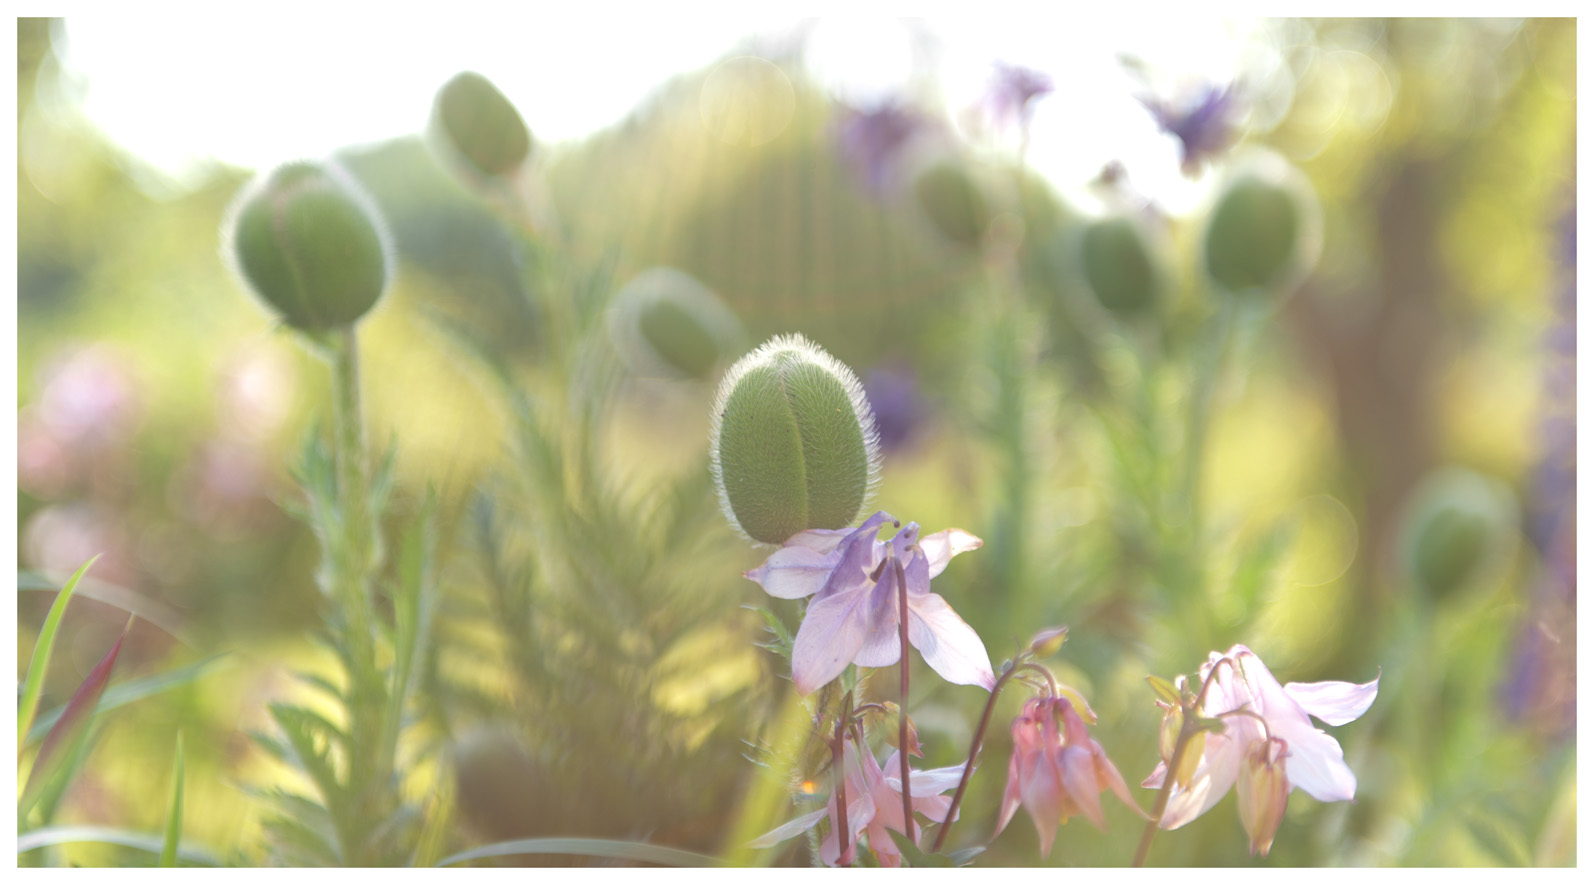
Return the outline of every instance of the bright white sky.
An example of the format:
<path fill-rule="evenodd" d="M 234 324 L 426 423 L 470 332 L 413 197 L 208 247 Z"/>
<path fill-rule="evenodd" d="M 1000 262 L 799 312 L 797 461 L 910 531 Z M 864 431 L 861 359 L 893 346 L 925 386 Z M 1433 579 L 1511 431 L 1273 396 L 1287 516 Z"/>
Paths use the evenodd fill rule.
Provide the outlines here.
<path fill-rule="evenodd" d="M 751 11 L 754 4 L 728 5 L 712 14 L 643 15 L 611 10 L 605 15 L 547 15 L 501 3 L 476 9 L 458 0 L 443 4 L 381 6 L 325 2 L 301 9 L 281 4 L 249 6 L 247 16 L 219 3 L 167 17 L 113 7 L 66 18 L 65 62 L 88 118 L 121 145 L 178 182 L 194 177 L 208 157 L 251 169 L 418 131 L 424 125 L 434 91 L 458 70 L 474 69 L 488 76 L 515 102 L 540 140 L 577 139 L 616 122 L 668 77 L 791 35 L 807 24 L 809 69 L 844 97 L 864 101 L 891 93 L 913 70 L 907 31 L 900 20 L 844 17 L 805 20 Z M 1204 17 L 1179 21 L 1162 14 L 1151 28 L 1143 14 L 1119 19 L 1039 18 L 1012 11 L 927 19 L 921 23 L 941 47 L 934 67 L 953 110 L 977 98 L 997 60 L 1044 70 L 1058 89 L 1036 105 L 1028 161 L 1064 189 L 1080 188 L 1112 158 L 1125 162 L 1133 185 L 1175 212 L 1190 207 L 1204 190 L 1179 176 L 1176 141 L 1160 134 L 1133 96 L 1140 90 L 1117 60 L 1126 51 L 1156 63 L 1170 75 L 1226 80 L 1234 75 L 1255 24 Z"/>

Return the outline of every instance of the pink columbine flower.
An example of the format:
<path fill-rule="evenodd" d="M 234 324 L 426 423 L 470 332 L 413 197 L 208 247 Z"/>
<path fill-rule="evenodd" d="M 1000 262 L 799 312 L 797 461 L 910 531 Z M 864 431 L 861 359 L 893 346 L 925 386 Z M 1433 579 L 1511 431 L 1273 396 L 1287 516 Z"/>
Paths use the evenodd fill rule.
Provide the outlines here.
<path fill-rule="evenodd" d="M 1058 826 L 1072 816 L 1084 814 L 1098 829 L 1106 830 L 1099 794 L 1109 789 L 1129 807 L 1145 817 L 1145 813 L 1132 800 L 1126 783 L 1098 742 L 1089 736 L 1085 721 L 1067 697 L 1031 698 L 1011 726 L 1014 748 L 995 838 L 1002 832 L 1022 803 L 1038 830 L 1043 857 L 1049 854 Z"/>
<path fill-rule="evenodd" d="M 801 816 L 750 842 L 752 848 L 770 847 L 808 830 L 828 816 L 831 823 L 830 831 L 821 841 L 820 859 L 829 866 L 850 865 L 855 859 L 859 836 L 868 834 L 869 845 L 883 867 L 901 866 L 900 851 L 886 830 L 894 830 L 917 842 L 921 828 L 917 820 L 911 822 L 911 833 L 904 824 L 900 777 L 886 774 L 900 771 L 900 756 L 894 751 L 882 768 L 870 752 L 860 754 L 849 740 L 843 750 L 846 782 L 848 844 L 845 856 L 840 852 L 838 808 L 833 792 L 825 808 Z M 964 765 L 959 765 L 924 771 L 910 771 L 913 810 L 933 822 L 944 824 L 952 798 L 940 794 L 957 786 L 962 776 Z"/>
<path fill-rule="evenodd" d="M 1216 804 L 1239 779 L 1241 786 L 1240 811 L 1255 853 L 1267 854 L 1290 790 L 1298 787 L 1320 801 L 1347 801 L 1354 798 L 1357 779 L 1345 762 L 1340 744 L 1310 722 L 1309 715 L 1336 727 L 1359 718 L 1371 706 L 1377 694 L 1378 678 L 1363 685 L 1334 681 L 1280 685 L 1260 659 L 1244 645 L 1235 645 L 1225 656 L 1213 651 L 1199 673 L 1203 681 L 1223 661 L 1202 704 L 1202 716 L 1224 719 L 1225 729 L 1207 734 L 1201 755 L 1186 786 L 1176 782 L 1159 826 L 1172 830 L 1192 821 Z M 1168 770 L 1164 759 L 1141 786 L 1160 789 Z"/>
<path fill-rule="evenodd" d="M 908 639 L 935 671 L 950 682 L 994 688 L 995 678 L 986 650 L 976 632 L 938 595 L 930 592 L 930 580 L 944 570 L 952 556 L 980 548 L 982 540 L 957 528 L 921 537 L 918 523 L 908 523 L 889 542 L 877 539 L 881 525 L 894 519 L 882 510 L 853 530 L 807 530 L 794 535 L 759 567 L 743 574 L 777 598 L 813 597 L 793 645 L 793 678 L 800 693 L 808 694 L 840 675 L 849 663 L 867 667 L 886 667 L 901 659 L 896 561 L 901 564 L 906 581 L 909 614 Z"/>

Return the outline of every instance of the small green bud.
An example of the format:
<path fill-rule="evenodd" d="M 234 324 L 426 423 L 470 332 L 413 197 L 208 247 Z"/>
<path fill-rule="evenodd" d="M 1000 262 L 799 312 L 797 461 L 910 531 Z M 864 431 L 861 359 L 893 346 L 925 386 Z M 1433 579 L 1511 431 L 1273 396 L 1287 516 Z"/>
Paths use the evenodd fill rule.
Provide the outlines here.
<path fill-rule="evenodd" d="M 671 268 L 659 267 L 646 270 L 633 277 L 616 295 L 610 318 L 611 341 L 634 373 L 646 377 L 706 378 L 725 361 L 727 354 L 740 347 L 743 334 L 738 317 L 716 296 L 692 276 Z"/>
<path fill-rule="evenodd" d="M 861 386 L 851 370 L 801 335 L 776 336 L 734 364 L 721 383 L 711 419 L 711 466 L 722 508 L 734 527 L 754 541 L 777 545 L 804 529 L 842 529 L 858 518 L 878 478 L 879 448 L 874 419 Z"/>
<path fill-rule="evenodd" d="M 391 271 L 391 246 L 380 214 L 364 191 L 336 165 L 295 161 L 263 175 L 243 191 L 235 205 L 227 231 L 227 251 L 237 272 L 257 296 L 292 326 L 309 332 L 351 325 L 370 310 L 384 293 Z"/>
<path fill-rule="evenodd" d="M 972 247 L 979 244 L 991 222 L 992 214 L 986 199 L 968 170 L 954 162 L 942 162 L 932 166 L 920 174 L 914 182 L 914 193 L 923 212 L 938 231 L 952 241 L 963 246 Z"/>
<path fill-rule="evenodd" d="M 457 74 L 443 86 L 436 97 L 430 129 L 434 138 L 452 158 L 463 164 L 469 172 L 487 177 L 508 177 L 522 165 L 530 153 L 532 145 L 530 133 L 517 109 L 490 80 L 477 73 L 468 71 Z"/>
<path fill-rule="evenodd" d="M 1214 282 L 1231 293 L 1263 293 L 1283 295 L 1291 291 L 1315 262 L 1320 244 L 1320 214 L 1313 192 L 1299 171 L 1274 155 L 1260 155 L 1241 167 L 1225 186 L 1210 215 L 1203 240 L 1207 273 Z"/>
<path fill-rule="evenodd" d="M 1401 545 L 1403 564 L 1410 576 L 1429 594 L 1439 599 L 1474 581 L 1505 553 L 1516 525 L 1514 496 L 1499 482 L 1467 470 L 1449 467 L 1430 473 L 1413 493 L 1403 523 Z"/>
<path fill-rule="evenodd" d="M 1137 314 L 1152 307 L 1160 298 L 1163 281 L 1148 233 L 1139 222 L 1127 215 L 1116 215 L 1096 221 L 1085 229 L 1082 236 L 1082 267 L 1088 285 L 1103 307 L 1122 316 Z"/>

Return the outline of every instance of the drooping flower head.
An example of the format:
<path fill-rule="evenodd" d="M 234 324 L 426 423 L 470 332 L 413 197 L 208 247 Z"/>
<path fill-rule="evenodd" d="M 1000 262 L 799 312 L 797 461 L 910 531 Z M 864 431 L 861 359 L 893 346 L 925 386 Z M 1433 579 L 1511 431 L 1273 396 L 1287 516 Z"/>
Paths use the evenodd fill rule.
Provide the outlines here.
<path fill-rule="evenodd" d="M 1161 130 L 1177 138 L 1180 143 L 1182 168 L 1186 175 L 1196 175 L 1204 164 L 1219 156 L 1233 145 L 1238 135 L 1237 121 L 1243 110 L 1234 84 L 1222 86 L 1206 84 L 1185 100 L 1168 100 L 1145 96 L 1139 99 L 1151 114 Z"/>
<path fill-rule="evenodd" d="M 752 848 L 770 847 L 808 830 L 828 817 L 831 829 L 821 841 L 820 858 L 828 866 L 849 865 L 854 861 L 860 836 L 867 835 L 869 846 L 883 867 L 901 866 L 901 854 L 887 830 L 895 830 L 917 843 L 921 829 L 918 820 L 904 823 L 899 754 L 894 752 L 882 767 L 868 751 L 861 752 L 848 740 L 843 749 L 846 789 L 846 807 L 847 851 L 842 853 L 839 836 L 840 816 L 834 791 L 824 808 L 801 816 L 750 842 Z M 952 797 L 940 795 L 958 784 L 963 774 L 964 764 L 924 771 L 910 771 L 912 810 L 937 823 L 945 823 Z"/>
<path fill-rule="evenodd" d="M 1043 72 L 998 61 L 994 65 L 994 71 L 985 96 L 984 105 L 992 127 L 998 131 L 1014 127 L 1022 128 L 1027 126 L 1033 114 L 1033 103 L 1054 91 L 1053 80 Z"/>
<path fill-rule="evenodd" d="M 1144 813 L 1134 802 L 1123 778 L 1099 744 L 1088 733 L 1086 718 L 1094 720 L 1094 714 L 1085 706 L 1083 716 L 1068 697 L 1061 696 L 1032 698 L 1012 724 L 1013 751 L 996 834 L 1001 834 L 1021 804 L 1027 810 L 1037 829 L 1043 856 L 1049 855 L 1058 826 L 1074 815 L 1083 815 L 1099 829 L 1105 830 L 1105 819 L 1099 797 L 1102 792 L 1109 789 L 1126 805 L 1144 817 Z"/>
<path fill-rule="evenodd" d="M 1266 854 L 1289 791 L 1296 786 L 1320 801 L 1348 801 L 1355 797 L 1356 777 L 1345 762 L 1340 744 L 1310 722 L 1312 716 L 1330 725 L 1343 725 L 1363 715 L 1377 695 L 1378 679 L 1362 685 L 1334 681 L 1279 684 L 1261 660 L 1244 645 L 1236 645 L 1225 655 L 1213 651 L 1199 673 L 1203 681 L 1216 672 L 1200 707 L 1203 717 L 1223 719 L 1224 729 L 1208 733 L 1189 777 L 1177 777 L 1159 826 L 1172 830 L 1192 821 L 1216 804 L 1239 779 L 1242 788 L 1241 815 L 1251 839 L 1251 851 Z M 1148 788 L 1162 788 L 1172 749 L 1164 746 L 1164 759 L 1141 785 Z"/>
<path fill-rule="evenodd" d="M 985 647 L 973 629 L 937 594 L 930 592 L 930 580 L 944 570 L 953 556 L 982 547 L 982 540 L 957 528 L 921 537 L 917 523 L 906 524 L 889 542 L 878 539 L 883 524 L 898 522 L 882 510 L 853 530 L 807 530 L 792 536 L 781 549 L 743 576 L 760 584 L 769 595 L 791 599 L 813 596 L 793 646 L 793 678 L 800 693 L 807 694 L 840 675 L 849 663 L 869 667 L 889 666 L 900 660 L 898 573 L 906 580 L 909 641 L 935 671 L 950 682 L 993 688 L 995 679 Z"/>
<path fill-rule="evenodd" d="M 900 101 L 889 100 L 870 109 L 844 109 L 837 132 L 838 145 L 842 159 L 850 168 L 865 191 L 875 198 L 887 196 L 897 189 L 905 174 L 906 157 L 914 144 L 933 129 L 928 117 Z"/>

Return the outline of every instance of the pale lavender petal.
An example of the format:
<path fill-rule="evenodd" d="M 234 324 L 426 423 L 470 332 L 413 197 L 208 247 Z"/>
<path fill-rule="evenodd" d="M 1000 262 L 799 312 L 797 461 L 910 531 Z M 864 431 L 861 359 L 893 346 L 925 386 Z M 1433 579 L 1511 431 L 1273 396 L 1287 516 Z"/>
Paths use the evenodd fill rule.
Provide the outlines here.
<path fill-rule="evenodd" d="M 1237 780 L 1242 754 L 1234 741 L 1224 734 L 1209 733 L 1201 762 L 1193 774 L 1188 791 L 1175 784 L 1160 823 L 1161 829 L 1175 829 L 1195 819 L 1212 807 L 1227 794 Z"/>
<path fill-rule="evenodd" d="M 1320 801 L 1345 801 L 1353 799 L 1357 783 L 1355 775 L 1344 761 L 1342 749 L 1336 740 L 1307 723 L 1303 725 L 1291 723 L 1273 726 L 1273 735 L 1285 741 L 1289 754 L 1285 760 L 1288 779 L 1294 785 Z"/>
<path fill-rule="evenodd" d="M 932 668 L 946 680 L 955 684 L 979 685 L 989 691 L 994 688 L 995 678 L 986 649 L 976 632 L 937 594 L 927 593 L 919 596 L 909 595 L 909 640 Z"/>
<path fill-rule="evenodd" d="M 884 513 L 872 518 L 861 527 L 850 534 L 837 548 L 837 564 L 816 597 L 822 598 L 872 584 L 870 576 L 874 566 L 875 537 L 878 533 L 878 520 Z"/>
<path fill-rule="evenodd" d="M 961 782 L 965 766 L 961 763 L 957 765 L 921 771 L 910 771 L 910 782 L 915 796 L 929 796 L 953 789 Z M 886 769 L 889 776 L 890 767 Z"/>
<path fill-rule="evenodd" d="M 861 612 L 865 629 L 861 646 L 853 657 L 852 662 L 865 667 L 883 667 L 895 664 L 902 658 L 899 627 L 899 603 L 895 570 L 888 565 L 875 586 L 867 591 L 870 600 Z"/>
<path fill-rule="evenodd" d="M 928 561 L 929 577 L 933 578 L 941 573 L 955 555 L 979 549 L 983 545 L 983 541 L 969 533 L 957 528 L 952 528 L 922 537 L 918 545 L 923 550 Z"/>
<path fill-rule="evenodd" d="M 760 584 L 767 594 L 778 598 L 793 599 L 813 595 L 823 588 L 840 560 L 840 554 L 833 551 L 822 553 L 805 546 L 792 546 L 789 541 L 787 546 L 775 552 L 759 567 L 744 573 L 744 577 Z"/>
<path fill-rule="evenodd" d="M 1309 714 L 1329 725 L 1343 725 L 1358 718 L 1366 712 L 1376 698 L 1379 680 L 1375 678 L 1372 682 L 1360 685 L 1338 681 L 1327 681 L 1311 683 L 1288 683 L 1283 686 L 1284 692 Z"/>
<path fill-rule="evenodd" d="M 1064 785 L 1070 798 L 1088 820 L 1100 830 L 1105 831 L 1105 819 L 1100 803 L 1098 786 L 1096 781 L 1094 760 L 1089 748 L 1081 746 L 1069 746 L 1058 749 L 1058 766 L 1062 772 Z"/>
<path fill-rule="evenodd" d="M 854 658 L 864 641 L 867 630 L 865 606 L 868 602 L 870 587 L 864 586 L 845 592 L 821 597 L 811 604 L 795 638 L 793 652 L 793 678 L 799 693 L 806 695 L 840 675 Z"/>
<path fill-rule="evenodd" d="M 931 822 L 944 823 L 946 815 L 951 809 L 952 796 L 932 795 L 921 798 L 916 791 L 913 800 L 913 810 L 926 816 Z"/>
<path fill-rule="evenodd" d="M 828 808 L 822 808 L 792 820 L 749 842 L 747 847 L 756 849 L 771 847 L 810 829 L 828 814 Z"/>
<path fill-rule="evenodd" d="M 847 806 L 849 836 L 849 848 L 855 856 L 857 848 L 857 834 L 863 830 L 874 817 L 875 806 L 871 796 L 864 794 L 855 797 L 849 794 Z M 828 866 L 836 866 L 840 858 L 839 842 L 836 830 L 832 827 L 821 842 L 821 860 Z M 827 813 L 835 806 L 833 797 L 827 808 Z"/>
<path fill-rule="evenodd" d="M 1021 801 L 1020 786 L 1021 773 L 1020 768 L 1019 751 L 1015 749 L 1014 755 L 1010 758 L 1008 777 L 1000 809 L 998 823 L 992 839 L 1003 832 L 1019 806 Z"/>

